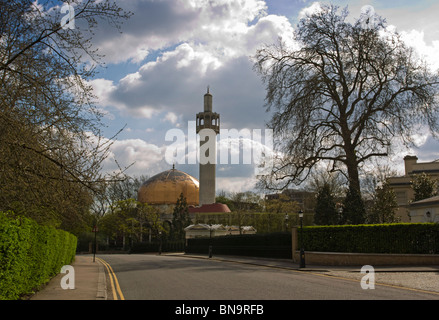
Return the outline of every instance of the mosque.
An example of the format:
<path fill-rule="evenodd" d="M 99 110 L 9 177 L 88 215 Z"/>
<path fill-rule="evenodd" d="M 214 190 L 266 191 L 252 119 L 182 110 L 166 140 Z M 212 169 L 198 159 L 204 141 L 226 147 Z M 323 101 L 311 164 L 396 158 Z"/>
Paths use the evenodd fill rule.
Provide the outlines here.
<path fill-rule="evenodd" d="M 138 191 L 138 201 L 151 205 L 157 208 L 161 214 L 162 219 L 170 221 L 177 201 L 181 193 L 185 197 L 189 208 L 189 214 L 193 222 L 197 213 L 224 213 L 231 212 L 227 205 L 219 203 L 215 203 L 215 189 L 216 179 L 215 174 L 216 164 L 208 162 L 204 164 L 200 163 L 199 169 L 200 175 L 200 181 L 185 172 L 173 168 L 157 174 L 150 178 L 142 184 Z M 204 97 L 204 111 L 196 114 L 196 132 L 199 133 L 203 130 L 212 130 L 216 136 L 219 132 L 220 127 L 219 120 L 220 118 L 218 113 L 212 112 L 212 96 L 209 92 L 209 87 Z M 200 157 L 201 155 L 202 147 L 205 142 L 200 140 Z M 216 149 L 216 143 L 212 146 Z M 215 155 L 217 150 L 213 150 Z"/>

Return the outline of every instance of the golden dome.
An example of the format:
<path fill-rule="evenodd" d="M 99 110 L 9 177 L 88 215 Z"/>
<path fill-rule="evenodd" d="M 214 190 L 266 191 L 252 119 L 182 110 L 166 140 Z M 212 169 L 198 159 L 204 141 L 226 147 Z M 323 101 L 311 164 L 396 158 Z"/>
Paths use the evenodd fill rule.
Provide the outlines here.
<path fill-rule="evenodd" d="M 186 199 L 188 205 L 199 205 L 199 181 L 193 177 L 186 173 L 175 169 L 171 169 L 158 174 L 152 177 L 142 184 L 138 191 L 138 201 L 154 205 L 157 204 L 175 204 L 182 193 Z"/>

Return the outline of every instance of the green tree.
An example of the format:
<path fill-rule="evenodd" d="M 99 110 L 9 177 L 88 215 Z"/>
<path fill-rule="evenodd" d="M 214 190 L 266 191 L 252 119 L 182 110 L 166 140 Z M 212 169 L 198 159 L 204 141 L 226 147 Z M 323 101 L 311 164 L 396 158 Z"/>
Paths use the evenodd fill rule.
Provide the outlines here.
<path fill-rule="evenodd" d="M 123 247 L 125 248 L 127 238 L 131 240 L 131 244 L 134 242 L 145 242 L 145 236 L 158 237 L 159 233 L 165 231 L 159 212 L 152 206 L 146 203 L 142 203 L 134 199 L 130 198 L 131 199 L 120 200 L 113 203 L 112 208 L 99 220 L 99 228 L 101 232 L 107 235 L 109 239 L 114 239 L 120 237 L 123 239 Z"/>
<path fill-rule="evenodd" d="M 150 205 L 146 203 L 142 203 L 137 200 L 137 217 L 139 221 L 140 225 L 140 242 L 144 241 L 142 237 L 144 230 L 143 226 L 147 227 L 152 236 L 157 238 L 160 232 L 166 232 L 166 231 L 163 225 L 160 214 L 157 209 Z"/>
<path fill-rule="evenodd" d="M 171 233 L 171 240 L 185 240 L 185 233 L 184 228 L 191 224 L 191 220 L 189 215 L 188 206 L 186 200 L 182 192 L 178 199 L 173 211 L 173 215 Z"/>
<path fill-rule="evenodd" d="M 318 191 L 316 203 L 314 219 L 314 223 L 318 225 L 333 225 L 339 222 L 334 196 L 331 192 L 331 188 L 329 184 L 325 183 Z"/>
<path fill-rule="evenodd" d="M 215 198 L 215 202 L 219 203 L 226 204 L 231 211 L 233 212 L 234 210 L 234 204 L 232 200 L 227 197 L 223 194 L 222 196 L 221 194 Z"/>
<path fill-rule="evenodd" d="M 133 199 L 128 199 L 122 200 L 116 202 L 113 206 L 112 212 L 115 216 L 116 228 L 118 234 L 122 234 L 123 240 L 123 247 L 125 250 L 126 242 L 126 238 L 130 239 L 129 246 L 131 246 L 135 236 L 136 236 L 139 225 L 139 223 L 136 217 L 137 201 Z"/>
<path fill-rule="evenodd" d="M 299 206 L 297 202 L 291 200 L 285 193 L 281 193 L 278 198 L 269 200 L 265 200 L 265 212 L 261 218 L 266 224 L 266 232 L 275 232 L 282 231 L 286 230 L 287 224 L 291 225 L 293 223 L 292 219 L 296 217 L 299 210 Z"/>
<path fill-rule="evenodd" d="M 375 189 L 375 193 L 373 197 L 373 204 L 367 216 L 368 223 L 393 223 L 401 221 L 395 215 L 396 211 L 398 207 L 395 193 L 388 183 L 384 182 L 381 186 L 379 186 Z"/>
<path fill-rule="evenodd" d="M 414 200 L 412 201 L 417 201 L 432 197 L 436 195 L 437 195 L 437 181 L 433 179 L 428 175 L 425 173 L 420 173 L 422 174 L 415 175 L 413 180 L 412 181 L 412 187 L 414 191 Z"/>
<path fill-rule="evenodd" d="M 345 197 L 343 205 L 343 209 L 341 219 L 341 224 L 360 224 L 365 223 L 366 212 L 363 201 L 359 192 L 355 189 L 349 188 Z"/>

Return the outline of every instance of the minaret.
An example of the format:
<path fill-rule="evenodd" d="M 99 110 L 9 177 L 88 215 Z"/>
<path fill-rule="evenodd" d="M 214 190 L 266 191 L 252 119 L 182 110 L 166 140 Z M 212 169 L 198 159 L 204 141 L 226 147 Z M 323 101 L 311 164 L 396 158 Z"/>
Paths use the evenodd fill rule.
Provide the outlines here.
<path fill-rule="evenodd" d="M 204 96 L 204 112 L 201 112 L 196 115 L 196 133 L 200 135 L 200 159 L 199 180 L 200 184 L 199 191 L 199 205 L 215 203 L 215 180 L 216 172 L 215 174 L 216 164 L 216 136 L 219 132 L 220 124 L 220 117 L 218 113 L 212 112 L 212 96 L 209 92 L 209 86 L 207 92 Z M 209 159 L 209 152 L 213 152 L 212 157 L 215 156 L 215 160 L 203 163 L 202 159 Z M 202 146 L 206 143 L 209 143 L 207 150 Z M 199 132 L 203 129 L 202 136 Z M 215 141 L 209 141 L 209 139 L 215 139 Z M 204 141 L 201 140 L 205 137 Z"/>

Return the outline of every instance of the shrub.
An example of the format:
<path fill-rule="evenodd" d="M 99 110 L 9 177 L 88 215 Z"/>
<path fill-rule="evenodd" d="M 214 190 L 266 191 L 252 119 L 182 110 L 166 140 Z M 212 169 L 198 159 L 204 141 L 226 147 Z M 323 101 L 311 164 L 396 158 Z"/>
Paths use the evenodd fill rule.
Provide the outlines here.
<path fill-rule="evenodd" d="M 0 300 L 6 300 L 18 299 L 21 296 L 31 292 L 46 282 L 52 277 L 57 274 L 62 266 L 71 263 L 75 256 L 77 240 L 75 236 L 67 232 L 50 227 L 38 225 L 35 221 L 22 217 L 15 217 L 12 212 L 0 212 Z"/>
<path fill-rule="evenodd" d="M 303 245 L 306 251 L 334 252 L 373 253 L 423 254 L 435 254 L 439 253 L 439 225 L 432 223 L 394 223 L 390 224 L 358 225 L 322 226 L 303 227 Z"/>

